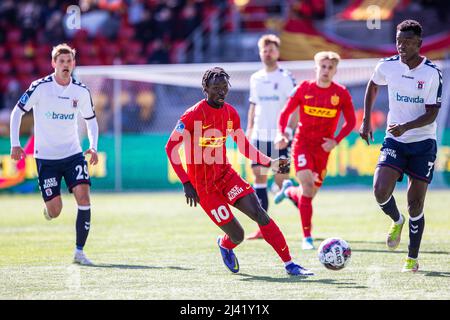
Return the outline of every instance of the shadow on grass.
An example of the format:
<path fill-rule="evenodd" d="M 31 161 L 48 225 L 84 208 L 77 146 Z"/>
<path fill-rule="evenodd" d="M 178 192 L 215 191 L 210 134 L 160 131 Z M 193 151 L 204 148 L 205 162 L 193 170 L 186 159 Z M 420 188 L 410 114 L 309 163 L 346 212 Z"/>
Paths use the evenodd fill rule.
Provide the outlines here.
<path fill-rule="evenodd" d="M 409 252 L 405 250 L 392 251 L 388 250 L 376 249 L 356 249 L 352 248 L 352 252 L 362 252 L 381 253 L 385 253 L 402 254 L 406 254 Z M 420 254 L 431 254 L 442 255 L 446 255 L 450 254 L 450 252 L 442 251 L 420 251 Z"/>
<path fill-rule="evenodd" d="M 353 282 L 347 282 L 334 279 L 319 279 L 315 280 L 314 277 L 298 276 L 291 276 L 284 278 L 278 278 L 266 276 L 259 276 L 251 275 L 243 273 L 239 273 L 237 276 L 245 277 L 240 281 L 259 281 L 281 283 L 297 283 L 295 282 L 304 283 L 310 283 L 330 285 L 339 288 L 363 289 L 367 289 L 369 287 L 358 285 Z"/>
<path fill-rule="evenodd" d="M 385 245 L 387 244 L 383 241 L 356 241 L 350 240 L 346 242 L 348 242 L 352 248 L 352 252 L 362 252 L 383 253 L 395 253 L 400 254 L 398 253 L 404 254 L 409 252 L 405 250 L 401 250 L 391 251 L 387 249 L 356 249 L 351 245 L 354 244 L 376 244 Z M 444 251 L 422 251 L 421 249 L 420 253 L 429 254 L 443 255 L 447 255 L 450 254 L 450 252 Z M 314 240 L 321 241 L 326 240 L 322 238 L 317 238 Z"/>
<path fill-rule="evenodd" d="M 446 272 L 432 271 L 423 271 L 419 270 L 419 273 L 423 273 L 425 275 L 423 276 L 437 277 L 450 278 L 450 272 Z"/>
<path fill-rule="evenodd" d="M 124 269 L 137 269 L 141 270 L 150 269 L 164 269 L 177 270 L 186 271 L 195 270 L 191 268 L 187 268 L 172 266 L 154 266 L 136 265 L 116 264 L 96 264 L 94 265 L 86 266 L 84 267 L 97 268 L 103 268 Z"/>

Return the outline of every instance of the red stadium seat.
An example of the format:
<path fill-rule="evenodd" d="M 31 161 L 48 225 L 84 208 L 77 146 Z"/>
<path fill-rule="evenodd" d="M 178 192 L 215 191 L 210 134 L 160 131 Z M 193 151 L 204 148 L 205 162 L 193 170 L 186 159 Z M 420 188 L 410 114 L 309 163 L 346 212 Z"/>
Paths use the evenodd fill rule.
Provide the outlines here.
<path fill-rule="evenodd" d="M 6 39 L 7 43 L 20 43 L 22 37 L 22 33 L 20 29 L 12 29 L 7 32 Z"/>
<path fill-rule="evenodd" d="M 18 44 L 12 43 L 11 43 L 9 47 L 9 51 L 12 58 L 13 59 L 21 59 L 25 57 L 25 51 L 23 46 Z"/>
<path fill-rule="evenodd" d="M 51 65 L 51 60 L 49 56 L 48 60 L 46 57 L 40 57 L 35 61 L 35 65 L 37 70 L 37 77 L 43 77 L 53 72 L 54 70 Z"/>
<path fill-rule="evenodd" d="M 135 32 L 134 28 L 130 27 L 120 27 L 117 35 L 118 39 L 123 40 L 129 39 L 127 40 L 129 40 L 133 38 L 135 34 Z"/>
<path fill-rule="evenodd" d="M 23 91 L 24 91 L 28 88 L 29 88 L 32 82 L 36 80 L 36 76 L 32 75 L 26 75 L 20 74 L 22 75 L 17 75 L 17 78 L 20 84 L 22 92 Z"/>
<path fill-rule="evenodd" d="M 20 59 L 22 60 L 17 59 L 12 63 L 14 63 L 14 67 L 17 73 L 20 74 L 25 74 L 29 75 L 34 73 L 34 66 L 33 62 L 27 59 Z"/>
<path fill-rule="evenodd" d="M 12 67 L 9 61 L 5 60 L 0 60 L 0 76 L 3 76 L 7 75 L 11 72 L 12 68 Z"/>
<path fill-rule="evenodd" d="M 0 45 L 0 59 L 3 59 L 5 57 L 7 50 L 5 47 Z"/>
<path fill-rule="evenodd" d="M 51 57 L 52 46 L 51 46 L 47 44 L 42 44 L 35 48 L 35 56 L 39 59 L 45 57 L 50 61 Z"/>

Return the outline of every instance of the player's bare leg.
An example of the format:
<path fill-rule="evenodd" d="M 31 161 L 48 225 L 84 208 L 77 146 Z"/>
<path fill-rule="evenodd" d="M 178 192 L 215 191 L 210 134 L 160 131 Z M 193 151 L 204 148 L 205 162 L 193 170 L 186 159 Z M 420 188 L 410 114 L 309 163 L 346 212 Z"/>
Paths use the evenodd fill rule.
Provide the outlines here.
<path fill-rule="evenodd" d="M 383 212 L 390 217 L 392 221 L 386 240 L 387 247 L 391 250 L 395 250 L 398 246 L 400 242 L 402 229 L 405 221 L 404 216 L 399 213 L 393 194 L 397 180 L 399 179 L 401 175 L 398 171 L 387 166 L 378 166 L 375 171 L 374 176 L 374 182 L 373 187 L 375 198 Z"/>
<path fill-rule="evenodd" d="M 75 198 L 78 206 L 78 210 L 76 222 L 76 248 L 74 256 L 74 262 L 84 265 L 92 265 L 92 263 L 85 255 L 83 251 L 84 246 L 86 242 L 89 233 L 90 227 L 91 212 L 90 203 L 90 186 L 87 184 L 79 184 L 72 189 Z"/>
<path fill-rule="evenodd" d="M 45 201 L 44 215 L 47 220 L 50 220 L 56 218 L 60 215 L 63 206 L 61 196 L 59 195 L 50 200 L 46 202 Z"/>
<path fill-rule="evenodd" d="M 274 177 L 274 181 L 281 190 L 283 182 L 283 181 L 288 180 L 289 180 L 289 174 L 275 174 Z"/>
<path fill-rule="evenodd" d="M 419 269 L 418 255 L 425 224 L 424 212 L 423 211 L 425 198 L 428 186 L 427 182 L 409 177 L 407 195 L 409 219 L 409 235 L 408 256 L 403 267 L 402 272 L 415 272 Z"/>
<path fill-rule="evenodd" d="M 265 170 L 260 166 L 253 166 L 252 168 L 253 174 L 255 178 L 254 185 L 253 184 L 257 196 L 264 210 L 267 212 L 268 208 L 268 203 L 267 180 L 267 170 Z M 263 239 L 262 231 L 258 229 L 247 237 L 248 240 Z"/>
<path fill-rule="evenodd" d="M 255 193 L 251 193 L 237 200 L 234 205 L 238 209 L 244 213 L 257 223 L 259 226 L 265 241 L 270 244 L 277 253 L 285 265 L 286 272 L 290 275 L 313 275 L 312 272 L 294 263 L 290 254 L 289 249 L 283 234 L 275 222 L 268 216 L 266 211 L 261 206 Z"/>
<path fill-rule="evenodd" d="M 312 201 L 314 197 L 318 190 L 315 185 L 314 173 L 309 169 L 298 171 L 296 175 L 299 182 L 302 188 L 298 191 L 302 193 L 298 195 L 298 207 L 301 219 L 303 234 L 302 249 L 307 250 L 314 250 L 313 239 L 311 234 L 312 224 L 312 218 L 313 212 Z"/>

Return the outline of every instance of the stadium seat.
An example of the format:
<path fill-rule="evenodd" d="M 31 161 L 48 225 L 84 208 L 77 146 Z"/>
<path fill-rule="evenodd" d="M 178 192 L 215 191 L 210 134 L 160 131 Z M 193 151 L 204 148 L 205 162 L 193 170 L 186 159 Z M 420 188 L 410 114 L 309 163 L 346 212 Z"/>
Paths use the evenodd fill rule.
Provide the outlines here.
<path fill-rule="evenodd" d="M 3 59 L 6 55 L 7 50 L 4 46 L 0 45 L 0 59 Z"/>
<path fill-rule="evenodd" d="M 6 38 L 6 42 L 10 44 L 15 43 L 20 43 L 22 36 L 22 31 L 19 29 L 10 29 L 7 33 Z"/>
<path fill-rule="evenodd" d="M 7 60 L 0 60 L 0 76 L 2 76 L 2 77 L 7 75 L 11 72 L 12 68 L 12 67 L 9 61 Z"/>
<path fill-rule="evenodd" d="M 135 32 L 134 28 L 130 27 L 121 27 L 118 32 L 117 37 L 119 40 L 130 40 L 134 38 Z"/>
<path fill-rule="evenodd" d="M 30 74 L 34 73 L 34 65 L 32 61 L 27 59 L 17 59 L 12 63 L 14 63 L 14 67 L 17 73 L 20 74 L 26 74 L 30 75 Z"/>

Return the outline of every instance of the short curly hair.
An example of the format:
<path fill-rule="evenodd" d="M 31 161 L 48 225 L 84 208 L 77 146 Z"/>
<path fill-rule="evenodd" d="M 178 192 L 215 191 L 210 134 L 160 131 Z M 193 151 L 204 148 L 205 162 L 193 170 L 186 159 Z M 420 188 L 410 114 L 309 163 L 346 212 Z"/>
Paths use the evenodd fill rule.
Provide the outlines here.
<path fill-rule="evenodd" d="M 404 31 L 402 32 L 408 31 L 412 31 L 416 36 L 421 37 L 422 35 L 422 31 L 423 31 L 422 27 L 420 23 L 414 20 L 404 20 L 404 21 L 397 25 L 397 31 Z"/>
<path fill-rule="evenodd" d="M 206 88 L 211 80 L 216 79 L 222 77 L 224 77 L 228 83 L 230 85 L 229 81 L 230 77 L 228 73 L 226 73 L 224 69 L 220 67 L 213 67 L 215 68 L 208 69 L 204 74 L 202 80 L 202 87 L 205 92 Z"/>

